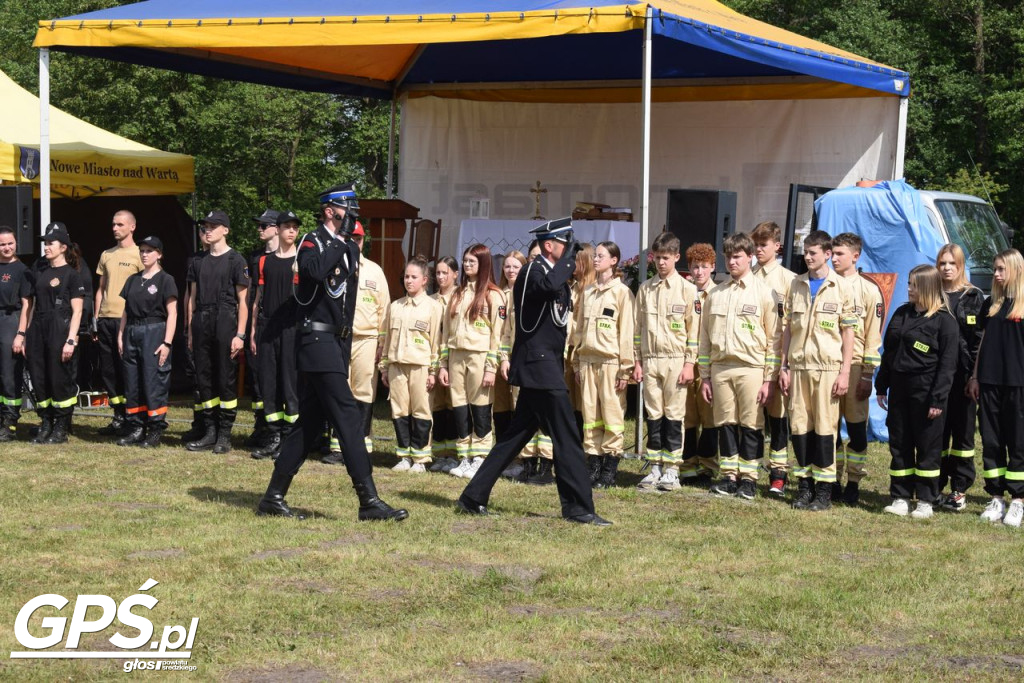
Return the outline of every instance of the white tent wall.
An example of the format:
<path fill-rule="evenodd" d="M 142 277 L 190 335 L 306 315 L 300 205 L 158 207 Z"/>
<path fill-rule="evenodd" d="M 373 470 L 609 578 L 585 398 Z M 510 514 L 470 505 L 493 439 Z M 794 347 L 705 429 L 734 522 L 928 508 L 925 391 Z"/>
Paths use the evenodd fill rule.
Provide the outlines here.
<path fill-rule="evenodd" d="M 541 214 L 549 218 L 568 215 L 580 199 L 632 208 L 638 221 L 642 175 L 642 113 L 640 104 L 562 104 L 489 102 L 428 97 L 406 99 L 402 105 L 398 197 L 418 207 L 422 217 L 444 220 L 441 253 L 453 252 L 460 222 L 469 217 L 471 198 L 485 197 L 490 199 L 490 219 L 530 219 L 534 214 L 534 196 L 529 190 L 539 180 L 547 192 L 541 195 Z M 891 179 L 896 159 L 900 99 L 892 97 L 873 98 L 655 103 L 652 109 L 652 176 L 650 229 L 652 236 L 660 232 L 666 220 L 667 188 L 730 190 L 738 194 L 738 228 L 748 230 L 761 220 L 785 221 L 790 183 L 841 187 L 865 178 Z"/>

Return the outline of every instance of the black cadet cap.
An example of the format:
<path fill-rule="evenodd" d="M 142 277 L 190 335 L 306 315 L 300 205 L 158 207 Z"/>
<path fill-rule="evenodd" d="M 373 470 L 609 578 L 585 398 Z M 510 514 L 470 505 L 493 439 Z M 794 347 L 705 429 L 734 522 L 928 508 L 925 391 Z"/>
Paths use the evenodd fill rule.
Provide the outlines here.
<path fill-rule="evenodd" d="M 321 204 L 341 208 L 348 210 L 355 211 L 359 209 L 354 182 L 349 182 L 332 187 L 320 193 L 319 200 Z"/>
<path fill-rule="evenodd" d="M 574 237 L 571 217 L 552 220 L 533 229 L 529 232 L 539 241 L 553 239 L 567 244 L 573 241 Z"/>
<path fill-rule="evenodd" d="M 43 242 L 51 242 L 55 241 L 60 242 L 67 246 L 71 246 L 71 240 L 65 224 L 61 222 L 52 222 L 47 225 L 45 233 L 43 237 Z"/>
<path fill-rule="evenodd" d="M 279 212 L 268 208 L 260 216 L 254 217 L 254 221 L 261 225 L 267 226 L 272 225 L 278 225 Z"/>
<path fill-rule="evenodd" d="M 230 221 L 228 215 L 223 211 L 219 210 L 210 211 L 205 217 L 197 221 L 197 226 L 206 223 L 217 225 L 222 225 L 230 229 Z"/>
<path fill-rule="evenodd" d="M 138 246 L 147 246 L 163 254 L 163 249 L 164 249 L 162 241 L 157 237 L 152 235 L 146 237 L 139 242 Z"/>
<path fill-rule="evenodd" d="M 297 225 L 301 225 L 301 219 L 291 210 L 278 212 L 278 218 L 277 223 L 279 226 L 285 223 L 292 222 L 296 223 Z"/>

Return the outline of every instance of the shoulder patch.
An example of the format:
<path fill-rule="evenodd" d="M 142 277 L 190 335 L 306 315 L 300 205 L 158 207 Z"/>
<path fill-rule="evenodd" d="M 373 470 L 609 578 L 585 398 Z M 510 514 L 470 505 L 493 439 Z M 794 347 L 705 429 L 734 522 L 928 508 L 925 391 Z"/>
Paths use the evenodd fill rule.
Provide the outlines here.
<path fill-rule="evenodd" d="M 499 318 L 503 320 L 506 319 L 507 314 L 507 310 L 506 306 L 503 305 L 498 307 L 498 312 Z"/>
<path fill-rule="evenodd" d="M 698 298 L 694 302 L 694 312 L 698 315 L 700 315 L 702 310 L 701 302 Z"/>
<path fill-rule="evenodd" d="M 778 317 L 783 318 L 784 316 L 784 305 L 781 301 L 777 303 L 777 311 Z"/>
<path fill-rule="evenodd" d="M 875 307 L 875 314 L 877 318 L 881 319 L 883 316 L 883 304 L 881 303 L 877 303 Z"/>

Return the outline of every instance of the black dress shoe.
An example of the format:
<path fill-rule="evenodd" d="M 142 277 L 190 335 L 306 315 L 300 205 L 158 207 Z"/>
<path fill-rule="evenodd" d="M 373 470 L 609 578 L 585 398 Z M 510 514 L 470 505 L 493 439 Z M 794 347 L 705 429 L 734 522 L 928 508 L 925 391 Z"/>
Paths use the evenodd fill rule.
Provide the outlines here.
<path fill-rule="evenodd" d="M 613 525 L 611 522 L 602 518 L 596 514 L 589 513 L 585 514 L 565 517 L 566 520 L 574 523 L 591 525 L 604 527 Z"/>
<path fill-rule="evenodd" d="M 488 510 L 486 506 L 477 504 L 460 497 L 456 502 L 456 512 L 460 514 L 464 514 L 482 516 L 496 516 Z"/>

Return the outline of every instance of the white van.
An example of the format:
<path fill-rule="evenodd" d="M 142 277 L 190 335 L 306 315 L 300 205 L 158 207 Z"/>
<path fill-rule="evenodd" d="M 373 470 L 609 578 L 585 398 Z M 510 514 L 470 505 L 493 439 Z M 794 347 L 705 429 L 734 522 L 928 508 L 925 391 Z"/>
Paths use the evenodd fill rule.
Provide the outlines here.
<path fill-rule="evenodd" d="M 990 204 L 975 196 L 946 192 L 920 191 L 921 198 L 933 225 L 939 232 L 945 242 L 958 244 L 965 252 L 971 283 L 987 292 L 991 290 L 993 260 L 996 254 L 1008 248 L 1008 231 Z"/>

